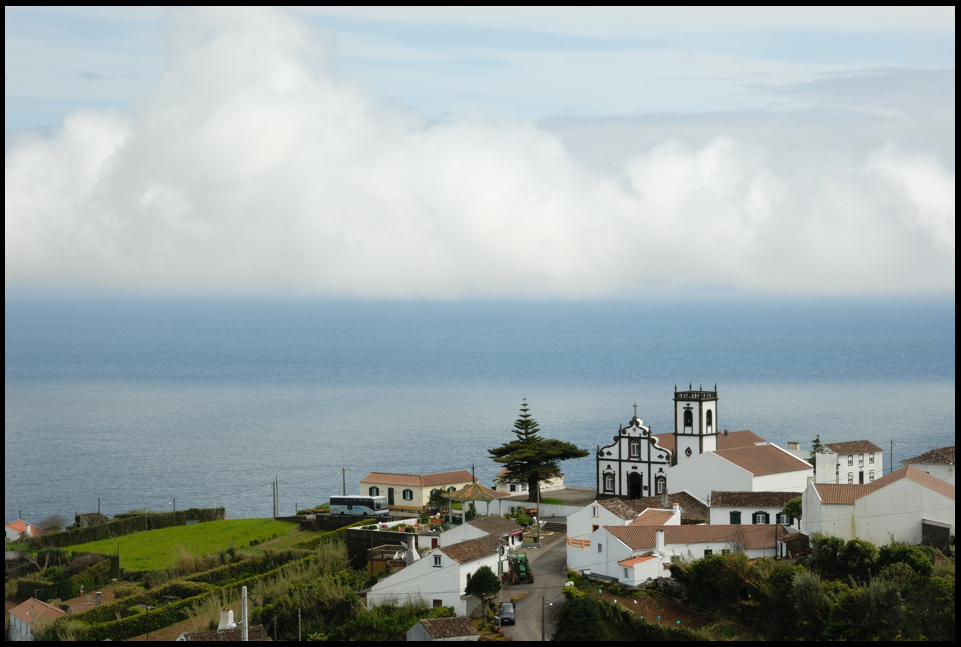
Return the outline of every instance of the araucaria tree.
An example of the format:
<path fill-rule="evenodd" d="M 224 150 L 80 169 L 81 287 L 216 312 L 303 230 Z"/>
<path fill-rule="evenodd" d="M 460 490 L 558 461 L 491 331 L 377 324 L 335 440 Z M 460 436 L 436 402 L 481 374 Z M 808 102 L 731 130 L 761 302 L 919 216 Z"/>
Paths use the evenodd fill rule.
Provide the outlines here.
<path fill-rule="evenodd" d="M 528 483 L 529 501 L 536 501 L 540 482 L 560 472 L 559 464 L 561 461 L 589 456 L 589 452 L 581 449 L 570 443 L 554 439 L 546 439 L 538 435 L 539 429 L 538 423 L 531 417 L 525 397 L 522 401 L 520 417 L 515 421 L 513 432 L 517 438 L 499 447 L 488 450 L 494 461 L 505 465 L 507 469 L 506 479 Z"/>

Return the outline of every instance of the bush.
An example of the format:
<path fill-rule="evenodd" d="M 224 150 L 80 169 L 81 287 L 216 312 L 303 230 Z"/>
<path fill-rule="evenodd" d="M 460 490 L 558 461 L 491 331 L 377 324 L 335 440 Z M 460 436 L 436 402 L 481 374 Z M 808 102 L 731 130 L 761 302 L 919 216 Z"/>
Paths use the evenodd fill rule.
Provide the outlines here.
<path fill-rule="evenodd" d="M 902 542 L 892 542 L 891 544 L 881 547 L 878 553 L 877 564 L 878 568 L 882 569 L 887 566 L 898 562 L 905 563 L 920 575 L 927 576 L 933 572 L 933 561 L 929 552 L 920 546 L 912 546 Z"/>
<path fill-rule="evenodd" d="M 45 548 L 69 546 L 129 534 L 140 531 L 183 525 L 190 520 L 204 521 L 223 520 L 225 508 L 203 509 L 192 508 L 175 512 L 160 512 L 134 511 L 116 515 L 114 520 L 107 523 L 72 529 L 57 533 L 51 533 L 27 539 L 25 543 L 30 550 L 37 550 Z"/>

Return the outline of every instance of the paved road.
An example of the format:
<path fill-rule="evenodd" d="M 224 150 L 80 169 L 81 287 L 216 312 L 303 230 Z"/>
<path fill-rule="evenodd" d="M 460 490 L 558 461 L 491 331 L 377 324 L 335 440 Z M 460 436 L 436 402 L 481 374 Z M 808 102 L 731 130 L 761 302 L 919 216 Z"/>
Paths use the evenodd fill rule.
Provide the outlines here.
<path fill-rule="evenodd" d="M 556 619 L 564 601 L 562 590 L 566 580 L 566 543 L 562 536 L 560 541 L 553 541 L 532 563 L 532 568 L 535 578 L 534 584 L 505 585 L 501 594 L 501 599 L 506 600 L 526 590 L 527 595 L 516 603 L 516 626 L 506 626 L 504 631 L 517 640 L 537 641 L 541 640 L 541 617 L 542 600 L 552 606 L 547 606 L 544 616 L 546 620 L 545 634 L 548 641 L 556 629 Z"/>

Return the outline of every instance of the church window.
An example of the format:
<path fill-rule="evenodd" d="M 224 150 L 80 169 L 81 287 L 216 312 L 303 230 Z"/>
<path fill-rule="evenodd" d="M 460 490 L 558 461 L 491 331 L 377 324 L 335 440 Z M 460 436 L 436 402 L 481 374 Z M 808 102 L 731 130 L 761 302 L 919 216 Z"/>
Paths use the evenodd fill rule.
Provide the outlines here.
<path fill-rule="evenodd" d="M 662 476 L 660 476 L 655 478 L 656 486 L 656 494 L 663 494 L 665 487 L 665 478 Z"/>
<path fill-rule="evenodd" d="M 684 428 L 693 428 L 693 415 L 692 410 L 688 409 L 684 411 Z"/>
<path fill-rule="evenodd" d="M 640 455 L 640 440 L 632 440 L 630 444 L 630 455 L 636 457 Z"/>
<path fill-rule="evenodd" d="M 408 500 L 409 501 L 413 499 L 413 491 L 410 489 L 404 489 L 402 495 L 404 500 Z"/>
<path fill-rule="evenodd" d="M 610 473 L 604 475 L 604 485 L 605 491 L 614 491 L 614 475 Z"/>
<path fill-rule="evenodd" d="M 685 455 L 688 457 L 692 456 L 692 449 L 689 447 L 685 449 Z"/>
<path fill-rule="evenodd" d="M 730 511 L 730 525 L 739 525 L 741 522 L 741 511 Z"/>
<path fill-rule="evenodd" d="M 369 495 L 372 496 L 378 496 L 379 494 L 379 488 L 375 486 L 371 486 L 369 489 Z"/>
<path fill-rule="evenodd" d="M 713 428 L 713 413 L 710 409 L 706 413 L 706 426 L 710 432 Z"/>

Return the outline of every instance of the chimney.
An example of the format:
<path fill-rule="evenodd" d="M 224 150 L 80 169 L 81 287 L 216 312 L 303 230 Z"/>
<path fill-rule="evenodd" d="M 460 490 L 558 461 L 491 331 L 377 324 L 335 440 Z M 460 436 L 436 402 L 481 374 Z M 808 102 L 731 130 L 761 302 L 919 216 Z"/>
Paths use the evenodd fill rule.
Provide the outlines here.
<path fill-rule="evenodd" d="M 220 614 L 220 623 L 217 630 L 228 629 L 234 626 L 234 619 L 232 610 L 225 609 L 221 609 Z"/>
<path fill-rule="evenodd" d="M 95 594 L 95 605 L 98 606 L 102 604 L 102 592 L 100 591 L 96 591 Z"/>
<path fill-rule="evenodd" d="M 674 504 L 672 509 L 674 514 L 679 514 L 680 512 L 680 508 L 679 504 Z"/>
<path fill-rule="evenodd" d="M 668 497 L 668 489 L 666 483 L 661 495 L 661 508 L 667 509 L 669 504 Z"/>
<path fill-rule="evenodd" d="M 663 556 L 665 548 L 665 533 L 664 529 L 659 528 L 655 530 L 656 534 L 656 551 Z"/>
<path fill-rule="evenodd" d="M 788 449 L 791 450 L 799 451 L 800 449 L 800 444 L 799 442 L 789 441 L 787 444 Z"/>

